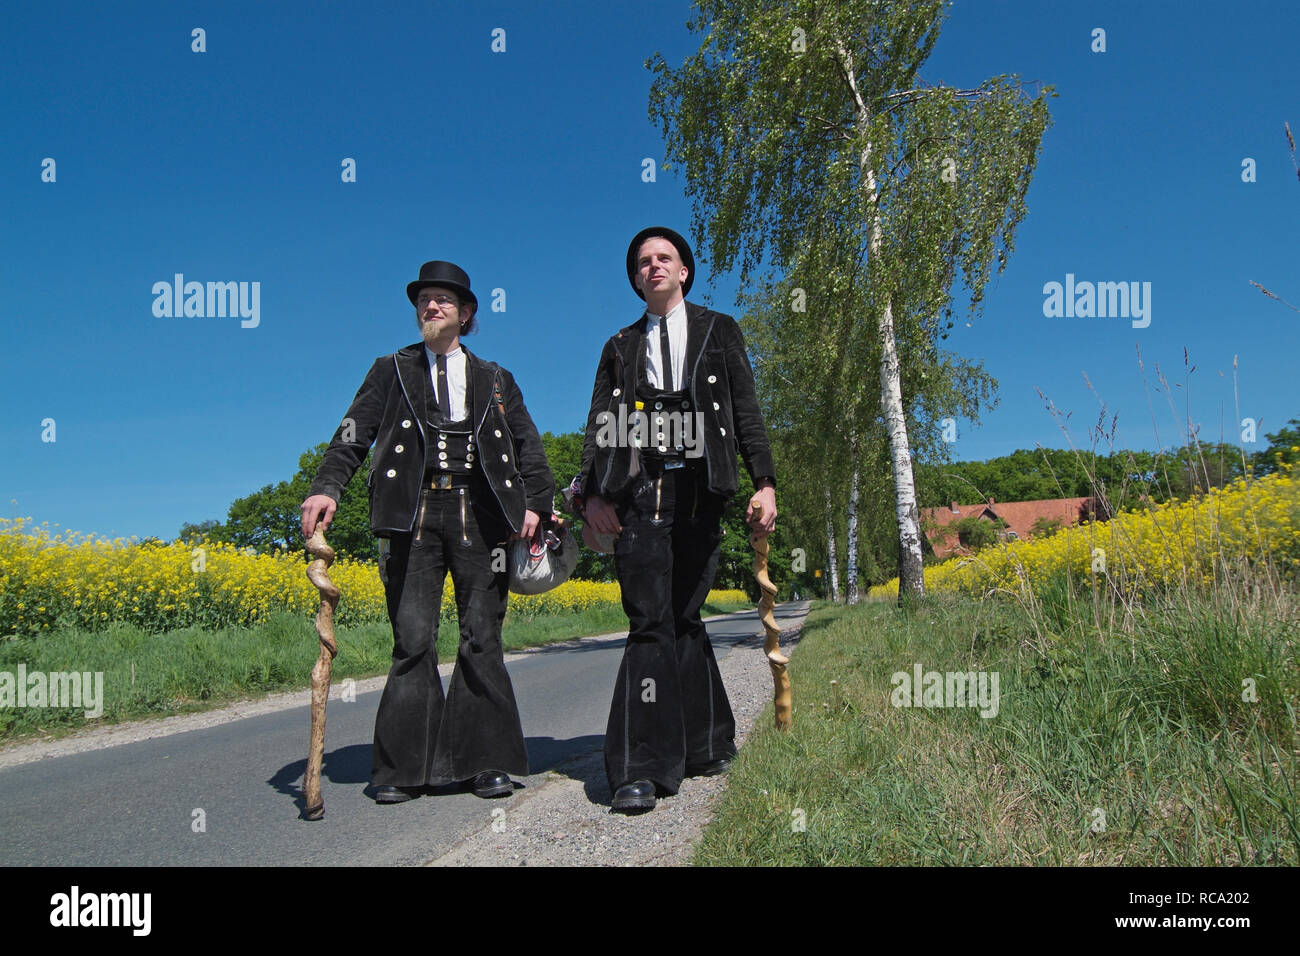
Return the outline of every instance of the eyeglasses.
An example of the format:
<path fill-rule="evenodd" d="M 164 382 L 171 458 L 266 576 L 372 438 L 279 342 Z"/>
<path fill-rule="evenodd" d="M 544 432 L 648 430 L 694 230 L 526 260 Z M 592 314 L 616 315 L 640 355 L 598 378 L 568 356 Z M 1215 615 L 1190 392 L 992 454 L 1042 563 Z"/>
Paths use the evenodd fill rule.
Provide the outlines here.
<path fill-rule="evenodd" d="M 447 294 L 436 294 L 434 295 L 420 295 L 417 300 L 418 305 L 421 307 L 427 306 L 431 301 L 442 307 L 453 306 L 459 307 L 459 300 Z"/>

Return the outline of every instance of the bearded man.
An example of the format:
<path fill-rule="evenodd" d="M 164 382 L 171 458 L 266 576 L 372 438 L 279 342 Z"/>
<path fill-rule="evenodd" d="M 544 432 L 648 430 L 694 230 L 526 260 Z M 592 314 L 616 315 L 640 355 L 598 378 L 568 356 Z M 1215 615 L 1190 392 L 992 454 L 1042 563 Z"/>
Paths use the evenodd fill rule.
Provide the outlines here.
<path fill-rule="evenodd" d="M 393 660 L 376 719 L 372 757 L 372 781 L 378 803 L 399 803 L 418 795 L 424 787 L 463 783 L 484 799 L 513 793 L 511 777 L 528 774 L 526 749 L 513 689 L 503 661 L 501 629 L 507 603 L 508 574 L 493 552 L 514 537 L 532 538 L 553 507 L 554 483 L 538 433 L 511 373 L 472 354 L 459 340 L 474 329 L 477 301 L 464 270 L 447 261 L 429 261 L 406 290 L 424 341 L 376 359 L 328 448 L 302 508 L 302 531 L 309 538 L 319 520 L 328 528 L 343 490 L 374 442 L 375 452 L 368 478 L 372 532 L 381 538 L 380 570 L 394 636 Z M 444 579 L 451 572 L 461 633 L 456 665 L 445 696 L 437 667 L 436 644 Z"/>

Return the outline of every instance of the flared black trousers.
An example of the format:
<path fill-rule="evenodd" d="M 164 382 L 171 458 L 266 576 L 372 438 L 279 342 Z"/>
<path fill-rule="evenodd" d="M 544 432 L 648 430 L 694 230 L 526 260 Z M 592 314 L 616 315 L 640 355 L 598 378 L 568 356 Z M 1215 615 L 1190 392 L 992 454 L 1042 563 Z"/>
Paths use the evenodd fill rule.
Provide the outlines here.
<path fill-rule="evenodd" d="M 651 462 L 630 495 L 615 505 L 623 528 L 615 547 L 615 561 L 625 610 L 629 619 L 629 634 L 613 693 L 604 746 L 605 768 L 611 791 L 638 779 L 649 779 L 664 793 L 676 794 L 688 764 L 700 764 L 735 755 L 735 722 L 700 611 L 714 580 L 722 537 L 720 521 L 725 499 L 706 491 L 702 459 L 697 466 L 668 469 Z"/>
<path fill-rule="evenodd" d="M 394 634 L 393 660 L 376 719 L 372 757 L 372 783 L 377 786 L 433 786 L 465 781 L 489 769 L 521 777 L 528 773 L 527 753 L 513 688 L 504 664 L 500 634 L 508 597 L 506 571 L 493 571 L 493 548 L 504 547 L 511 530 L 486 484 L 471 487 L 422 491 L 415 531 L 391 536 L 391 550 L 382 563 L 388 611 Z M 460 638 L 455 668 L 445 695 L 437 667 L 436 641 L 445 576 L 450 571 L 458 613 Z"/>

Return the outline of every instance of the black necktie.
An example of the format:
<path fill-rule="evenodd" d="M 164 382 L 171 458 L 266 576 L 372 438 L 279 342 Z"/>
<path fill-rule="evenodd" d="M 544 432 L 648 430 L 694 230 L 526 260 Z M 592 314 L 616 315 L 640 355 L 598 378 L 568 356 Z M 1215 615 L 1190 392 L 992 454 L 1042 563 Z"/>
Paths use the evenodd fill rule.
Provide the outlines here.
<path fill-rule="evenodd" d="M 451 422 L 453 418 L 451 409 L 447 373 L 446 356 L 439 353 L 436 357 L 437 375 L 437 400 L 445 420 Z"/>
<path fill-rule="evenodd" d="M 674 391 L 672 363 L 666 316 L 660 319 L 661 383 L 665 391 Z"/>

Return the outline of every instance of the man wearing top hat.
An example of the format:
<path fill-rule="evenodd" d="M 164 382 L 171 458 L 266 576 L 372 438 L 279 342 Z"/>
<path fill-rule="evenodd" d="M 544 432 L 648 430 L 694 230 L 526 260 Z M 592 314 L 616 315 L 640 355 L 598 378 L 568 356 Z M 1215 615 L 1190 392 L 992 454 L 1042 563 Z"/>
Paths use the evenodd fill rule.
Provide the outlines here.
<path fill-rule="evenodd" d="M 323 458 L 302 509 L 302 531 L 308 537 L 321 519 L 327 529 L 343 490 L 374 442 L 373 464 L 368 476 L 372 532 L 389 543 L 381 551 L 380 566 L 394 638 L 393 661 L 377 714 L 372 755 L 372 778 L 378 803 L 405 802 L 426 786 L 468 783 L 481 798 L 512 794 L 511 775 L 527 775 L 527 756 L 517 705 L 503 659 L 501 627 L 507 604 L 507 565 L 492 554 L 512 537 L 534 537 L 543 516 L 552 512 L 554 484 L 538 433 L 511 373 L 470 353 L 459 340 L 475 328 L 477 303 L 466 272 L 448 261 L 426 262 L 407 290 L 423 340 L 375 360 Z M 458 612 L 460 640 L 455 669 L 444 697 L 435 650 L 444 577 L 450 571 Z"/>
<path fill-rule="evenodd" d="M 700 611 L 716 572 L 722 536 L 720 521 L 726 500 L 738 490 L 738 450 L 758 490 L 746 514 L 752 525 L 771 531 L 776 518 L 774 465 L 740 328 L 731 317 L 685 301 L 696 270 L 688 242 L 670 228 L 650 227 L 635 235 L 625 257 L 628 279 L 647 307 L 644 316 L 606 341 L 596 373 L 581 468 L 574 490 L 585 520 L 584 532 L 616 537 L 612 548 L 630 630 L 612 699 L 605 739 L 605 766 L 616 812 L 638 812 L 654 808 L 657 795 L 675 795 L 684 776 L 724 773 L 736 751 L 734 721 Z M 641 425 L 630 429 L 610 426 L 627 420 Z M 756 504 L 762 505 L 762 522 L 756 520 Z"/>

